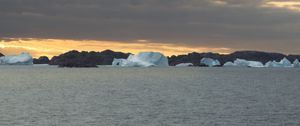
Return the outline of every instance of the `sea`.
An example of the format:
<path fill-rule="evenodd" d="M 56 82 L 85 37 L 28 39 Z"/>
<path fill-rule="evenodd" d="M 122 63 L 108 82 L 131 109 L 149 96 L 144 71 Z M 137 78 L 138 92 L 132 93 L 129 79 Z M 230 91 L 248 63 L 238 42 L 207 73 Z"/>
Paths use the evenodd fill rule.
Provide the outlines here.
<path fill-rule="evenodd" d="M 151 68 L 117 67 L 101 66 L 98 68 L 59 68 L 55 66 L 35 66 L 0 66 L 0 126 L 300 126 L 300 69 L 292 68 L 225 68 L 179 67 Z"/>

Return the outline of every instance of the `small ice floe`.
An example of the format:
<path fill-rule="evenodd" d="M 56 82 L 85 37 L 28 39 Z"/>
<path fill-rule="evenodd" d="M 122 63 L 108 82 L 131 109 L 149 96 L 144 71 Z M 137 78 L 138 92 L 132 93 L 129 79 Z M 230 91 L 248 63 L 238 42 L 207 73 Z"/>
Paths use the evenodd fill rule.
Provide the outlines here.
<path fill-rule="evenodd" d="M 258 61 L 250 61 L 243 59 L 237 59 L 233 62 L 227 62 L 222 66 L 227 67 L 256 67 L 254 68 L 258 67 L 259 68 L 264 67 L 263 63 L 262 63 Z"/>
<path fill-rule="evenodd" d="M 194 66 L 193 63 L 179 63 L 181 64 L 177 64 L 176 67 L 187 67 Z"/>
<path fill-rule="evenodd" d="M 295 65 L 291 63 L 287 58 L 283 58 L 280 62 L 272 61 L 270 61 L 265 64 L 265 67 L 269 67 L 282 68 L 289 68 L 294 66 Z"/>

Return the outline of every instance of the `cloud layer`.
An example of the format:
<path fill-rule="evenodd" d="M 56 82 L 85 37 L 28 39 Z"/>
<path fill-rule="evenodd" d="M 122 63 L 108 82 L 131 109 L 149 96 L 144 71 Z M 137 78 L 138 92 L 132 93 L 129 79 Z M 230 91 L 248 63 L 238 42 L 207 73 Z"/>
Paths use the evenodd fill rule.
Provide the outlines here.
<path fill-rule="evenodd" d="M 154 42 L 163 43 L 179 44 L 193 47 L 196 46 L 212 47 L 213 48 L 222 47 L 238 49 L 252 49 L 283 52 L 290 53 L 299 53 L 300 39 L 300 3 L 295 0 L 0 0 L 0 38 L 47 38 L 58 39 L 87 40 L 106 40 L 128 42 L 126 43 L 141 39 L 150 40 Z"/>

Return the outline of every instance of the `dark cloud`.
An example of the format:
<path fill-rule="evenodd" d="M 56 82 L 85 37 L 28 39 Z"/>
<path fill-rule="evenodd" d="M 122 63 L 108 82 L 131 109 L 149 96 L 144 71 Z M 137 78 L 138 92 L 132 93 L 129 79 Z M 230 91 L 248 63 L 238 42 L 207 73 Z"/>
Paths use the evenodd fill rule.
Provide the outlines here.
<path fill-rule="evenodd" d="M 245 49 L 252 48 L 272 50 L 286 48 L 282 51 L 293 50 L 289 52 L 295 52 L 299 51 L 300 42 L 296 42 L 300 39 L 300 12 L 281 8 L 263 7 L 268 1 L 264 0 L 0 0 L 0 37 L 23 38 L 48 38 L 71 39 L 85 39 L 116 40 L 129 41 L 139 39 L 147 39 L 162 42 L 170 42 L 184 44 L 191 46 L 201 46 L 224 47 Z M 269 47 L 264 48 L 265 44 Z"/>

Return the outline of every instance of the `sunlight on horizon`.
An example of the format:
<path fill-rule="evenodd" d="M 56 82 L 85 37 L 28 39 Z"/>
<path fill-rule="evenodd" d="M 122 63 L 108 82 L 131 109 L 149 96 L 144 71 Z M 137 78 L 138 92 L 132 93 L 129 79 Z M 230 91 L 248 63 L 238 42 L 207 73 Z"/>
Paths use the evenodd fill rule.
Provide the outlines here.
<path fill-rule="evenodd" d="M 160 52 L 168 56 L 174 55 L 178 55 L 193 52 L 216 52 L 225 54 L 233 51 L 229 48 L 223 48 L 201 47 L 190 47 L 182 45 L 168 44 L 166 43 L 152 42 L 148 40 L 137 40 L 132 42 L 110 41 L 86 40 L 78 40 L 56 39 L 46 39 L 24 38 L 10 38 L 10 40 L 0 40 L 0 52 L 6 55 L 10 55 L 17 54 L 23 52 L 29 52 L 33 57 L 46 56 L 50 58 L 57 55 L 64 53 L 71 50 L 86 51 L 102 51 L 108 49 L 115 51 L 118 51 L 126 53 L 131 53 L 135 54 L 139 52 L 149 51 Z"/>
<path fill-rule="evenodd" d="M 264 7 L 271 7 L 282 8 L 286 9 L 300 12 L 300 1 L 268 1 L 270 2 L 266 2 L 263 6 Z"/>

